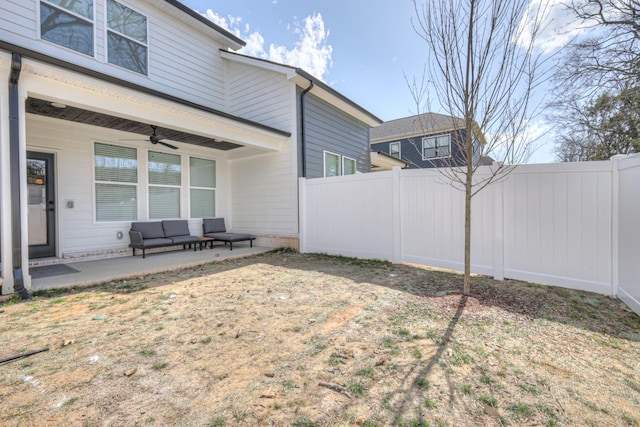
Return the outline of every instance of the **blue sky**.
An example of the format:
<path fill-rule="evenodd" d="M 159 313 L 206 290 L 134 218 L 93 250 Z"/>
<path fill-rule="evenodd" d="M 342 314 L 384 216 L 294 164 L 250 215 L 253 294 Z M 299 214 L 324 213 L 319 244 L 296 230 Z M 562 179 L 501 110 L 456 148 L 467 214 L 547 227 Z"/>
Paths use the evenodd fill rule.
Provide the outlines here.
<path fill-rule="evenodd" d="M 413 30 L 411 19 L 415 15 L 412 0 L 393 0 L 372 2 L 368 0 L 180 0 L 186 5 L 208 17 L 246 41 L 247 45 L 240 53 L 272 60 L 303 68 L 383 120 L 390 120 L 416 114 L 417 108 L 405 79 L 421 78 L 425 65 L 425 43 Z M 572 25 L 565 12 L 556 9 L 546 38 L 541 44 L 541 49 L 551 52 L 564 44 L 568 34 L 560 35 L 558 28 Z M 554 162 L 552 139 L 548 136 L 541 139 L 542 145 L 530 158 L 529 163 Z M 548 130 L 548 125 L 542 117 L 530 124 L 534 133 Z M 532 0 L 533 3 L 544 1 L 556 2 L 561 0 Z M 436 104 L 430 110 L 440 112 Z M 542 99 L 544 89 L 536 97 Z"/>

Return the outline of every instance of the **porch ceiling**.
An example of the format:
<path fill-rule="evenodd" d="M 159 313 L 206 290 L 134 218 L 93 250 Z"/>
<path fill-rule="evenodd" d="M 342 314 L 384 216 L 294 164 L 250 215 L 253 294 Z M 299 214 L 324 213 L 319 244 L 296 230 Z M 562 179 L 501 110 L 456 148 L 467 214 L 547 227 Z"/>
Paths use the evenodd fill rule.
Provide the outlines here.
<path fill-rule="evenodd" d="M 28 113 L 102 127 L 139 134 L 147 137 L 152 134 L 151 123 L 144 123 L 67 105 L 63 108 L 54 107 L 50 101 L 29 97 L 25 102 L 25 111 Z M 222 141 L 164 127 L 159 123 L 157 130 L 157 134 L 165 137 L 169 140 L 206 147 L 214 149 L 226 151 L 242 147 L 241 145 L 225 141 Z"/>

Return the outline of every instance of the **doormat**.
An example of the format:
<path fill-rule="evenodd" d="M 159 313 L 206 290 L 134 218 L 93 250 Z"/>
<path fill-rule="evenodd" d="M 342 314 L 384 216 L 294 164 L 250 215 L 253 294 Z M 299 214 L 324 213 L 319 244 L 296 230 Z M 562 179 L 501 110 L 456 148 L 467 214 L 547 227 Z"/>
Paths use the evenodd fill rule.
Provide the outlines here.
<path fill-rule="evenodd" d="M 38 279 L 62 275 L 75 273 L 79 273 L 79 271 L 65 264 L 52 264 L 54 265 L 49 265 L 34 267 L 30 268 L 29 271 L 33 279 Z"/>

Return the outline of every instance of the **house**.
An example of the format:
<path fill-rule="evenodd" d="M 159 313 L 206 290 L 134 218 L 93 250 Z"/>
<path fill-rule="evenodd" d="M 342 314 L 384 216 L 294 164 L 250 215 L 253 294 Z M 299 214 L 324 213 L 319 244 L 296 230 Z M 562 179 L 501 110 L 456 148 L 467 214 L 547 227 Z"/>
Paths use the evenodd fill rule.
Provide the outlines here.
<path fill-rule="evenodd" d="M 382 151 L 371 151 L 370 155 L 371 159 L 371 172 L 376 172 L 381 171 L 392 170 L 395 166 L 403 169 L 408 167 L 409 163 L 397 157 Z"/>
<path fill-rule="evenodd" d="M 458 166 L 465 165 L 464 145 L 465 141 L 464 120 L 460 118 L 430 112 L 385 122 L 381 125 L 371 129 L 370 134 L 371 151 L 375 153 L 384 153 L 396 158 L 407 164 L 409 168 L 424 168 Z M 474 147 L 479 148 L 481 143 L 484 139 L 480 131 L 476 130 L 474 134 Z M 474 164 L 479 160 L 481 149 L 474 149 L 473 159 Z"/>
<path fill-rule="evenodd" d="M 298 246 L 298 179 L 370 171 L 368 130 L 382 121 L 304 71 L 232 53 L 246 43 L 175 0 L 84 0 L 73 2 L 34 0 L 0 2 L 0 75 L 0 136 L 0 271 L 3 294 L 30 287 L 29 264 L 94 259 L 130 255 L 128 231 L 132 221 L 187 218 L 192 234 L 201 234 L 202 217 L 224 216 L 230 229 L 258 235 L 257 243 L 264 246 Z"/>

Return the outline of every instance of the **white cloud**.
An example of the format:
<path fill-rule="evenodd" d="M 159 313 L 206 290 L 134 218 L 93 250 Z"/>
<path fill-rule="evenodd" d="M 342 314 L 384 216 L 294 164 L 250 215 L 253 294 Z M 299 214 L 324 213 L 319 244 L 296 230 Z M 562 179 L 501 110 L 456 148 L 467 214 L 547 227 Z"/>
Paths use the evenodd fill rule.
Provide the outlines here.
<path fill-rule="evenodd" d="M 265 49 L 265 40 L 261 32 L 252 32 L 249 24 L 243 24 L 243 18 L 230 16 L 222 17 L 209 9 L 203 15 L 218 25 L 244 40 L 247 44 L 238 52 L 243 54 L 301 68 L 323 81 L 332 65 L 332 57 L 333 47 L 327 42 L 330 32 L 326 30 L 323 18 L 320 13 L 306 17 L 302 22 L 296 20 L 293 25 L 293 33 L 299 37 L 293 47 L 271 43 Z M 291 26 L 287 25 L 287 30 L 291 31 Z"/>
<path fill-rule="evenodd" d="M 543 119 L 538 119 L 534 121 L 527 121 L 524 126 L 523 130 L 516 135 L 511 132 L 505 132 L 495 135 L 485 131 L 485 137 L 489 143 L 490 156 L 496 160 L 510 164 L 527 163 L 550 163 L 554 161 L 553 152 L 553 144 L 551 136 L 551 125 Z"/>
<path fill-rule="evenodd" d="M 540 31 L 535 41 L 535 46 L 540 49 L 545 53 L 551 53 L 566 46 L 572 39 L 586 31 L 588 27 L 585 23 L 574 15 L 566 6 L 564 0 L 531 0 L 527 9 L 520 22 L 521 36 L 518 41 L 520 45 L 526 46 L 530 43 L 532 31 L 537 21 L 540 25 Z"/>

